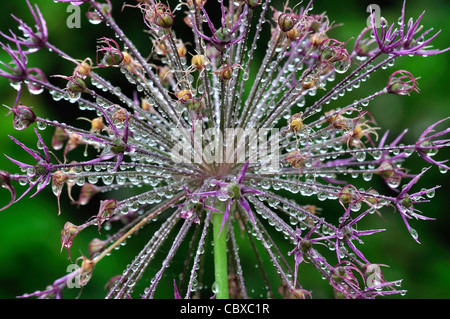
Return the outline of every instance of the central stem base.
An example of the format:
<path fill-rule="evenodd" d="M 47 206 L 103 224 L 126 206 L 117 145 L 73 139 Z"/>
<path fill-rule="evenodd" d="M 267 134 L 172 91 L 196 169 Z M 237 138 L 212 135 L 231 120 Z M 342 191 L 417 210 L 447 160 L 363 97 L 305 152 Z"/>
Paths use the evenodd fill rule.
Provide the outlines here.
<path fill-rule="evenodd" d="M 221 232 L 222 225 L 225 209 L 226 211 L 227 202 L 216 200 L 214 207 L 221 212 L 213 212 L 212 219 L 213 226 L 214 256 L 215 287 L 214 291 L 216 292 L 216 299 L 229 299 L 228 282 L 228 274 L 227 251 L 227 225 L 226 222 Z"/>

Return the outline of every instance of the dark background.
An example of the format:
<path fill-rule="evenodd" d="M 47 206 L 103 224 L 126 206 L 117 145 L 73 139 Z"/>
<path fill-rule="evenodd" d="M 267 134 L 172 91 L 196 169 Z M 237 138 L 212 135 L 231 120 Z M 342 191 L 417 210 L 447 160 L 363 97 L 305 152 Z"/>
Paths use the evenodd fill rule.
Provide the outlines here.
<path fill-rule="evenodd" d="M 367 227 L 388 229 L 384 233 L 370 236 L 361 248 L 369 260 L 391 266 L 384 270 L 386 279 L 403 279 L 403 288 L 408 290 L 407 298 L 450 298 L 450 239 L 449 232 L 450 222 L 448 205 L 449 187 L 448 175 L 441 174 L 434 166 L 421 180 L 420 187 L 431 187 L 437 184 L 442 186 L 431 203 L 420 206 L 424 215 L 436 218 L 436 221 L 412 221 L 411 225 L 419 232 L 420 246 L 411 238 L 398 214 L 387 208 L 383 213 L 385 220 L 373 219 Z M 0 298 L 13 298 L 24 293 L 41 289 L 63 275 L 68 264 L 66 251 L 60 252 L 60 231 L 67 220 L 80 224 L 89 216 L 96 213 L 97 205 L 77 209 L 68 203 L 66 195 L 62 197 L 62 216 L 57 216 L 56 199 L 49 188 L 32 199 L 25 198 L 0 214 Z M 450 115 L 448 82 L 449 52 L 437 56 L 404 58 L 397 61 L 393 68 L 375 73 L 369 81 L 339 101 L 349 102 L 377 91 L 384 86 L 389 75 L 396 69 L 406 69 L 419 78 L 420 94 L 415 93 L 404 97 L 388 95 L 372 101 L 368 109 L 373 114 L 382 130 L 389 129 L 393 137 L 405 128 L 410 128 L 404 142 L 413 142 L 426 127 L 440 119 Z M 56 4 L 51 0 L 35 0 L 47 21 L 51 42 L 64 51 L 77 58 L 83 59 L 88 56 L 95 60 L 96 39 L 103 36 L 114 37 L 104 25 L 93 26 L 83 17 L 87 6 L 81 6 L 82 16 L 81 29 L 70 29 L 66 27 L 67 4 L 61 3 Z M 402 1 L 317 1 L 314 5 L 314 13 L 327 12 L 330 20 L 345 24 L 328 34 L 342 41 L 357 36 L 366 23 L 368 4 L 377 2 L 381 9 L 381 13 L 389 22 L 394 21 L 400 16 Z M 125 266 L 135 256 L 142 244 L 139 238 L 98 264 L 90 283 L 84 289 L 81 298 L 102 298 L 104 293 L 103 287 L 109 278 L 121 273 Z M 427 10 L 422 22 L 425 29 L 433 27 L 435 31 L 442 29 L 441 33 L 433 43 L 436 48 L 450 47 L 448 23 L 449 3 L 445 0 L 425 2 L 414 0 L 406 3 L 406 16 L 416 18 L 422 11 Z M 70 124 L 87 125 L 74 119 L 78 116 L 73 106 L 64 102 L 56 103 L 45 93 L 34 97 L 24 92 L 22 103 L 33 107 L 39 116 L 62 121 Z M 113 1 L 115 18 L 144 55 L 151 50 L 151 43 L 145 33 L 141 15 L 135 9 L 127 8 L 121 13 L 121 1 Z M 36 137 L 31 127 L 24 131 L 15 131 L 12 127 L 12 117 L 0 116 L 0 152 L 26 162 L 31 159 L 6 136 L 11 134 L 28 145 L 35 145 Z M 3 2 L 0 14 L 0 30 L 6 33 L 10 27 L 16 33 L 16 23 L 8 13 L 13 13 L 31 25 L 32 21 L 24 0 Z M 30 59 L 30 65 L 39 67 L 47 74 L 71 74 L 73 65 L 51 54 L 41 52 Z M 306 266 L 302 281 L 307 289 L 312 289 L 316 297 L 327 298 L 333 296 L 330 287 Z M 98 235 L 93 228 L 85 231 L 76 239 L 71 254 L 76 258 L 81 252 L 85 252 L 90 239 Z M 14 102 L 15 92 L 5 79 L 0 79 L 0 89 L 1 103 L 11 106 Z M 406 166 L 417 174 L 425 164 L 414 154 Z M 0 159 L 0 170 L 17 171 L 16 166 L 4 157 Z M 0 206 L 6 203 L 9 195 L 6 190 L 0 190 Z M 47 142 L 51 139 L 52 129 L 41 132 Z M 443 151 L 436 156 L 441 160 L 449 158 L 449 151 Z M 283 5 L 282 1 L 273 1 L 271 5 L 281 10 Z M 0 61 L 10 61 L 4 52 L 0 52 Z M 120 81 L 117 72 L 111 74 L 111 81 Z M 79 291 L 68 291 L 67 297 L 75 297 Z M 180 32 L 190 31 L 178 21 Z M 172 292 L 172 287 L 168 286 L 168 297 Z M 64 83 L 53 78 L 54 83 Z M 5 107 L 1 114 L 8 113 Z M 23 190 L 17 186 L 19 194 Z M 251 278 L 246 281 L 251 286 Z M 373 183 L 380 183 L 375 178 Z"/>

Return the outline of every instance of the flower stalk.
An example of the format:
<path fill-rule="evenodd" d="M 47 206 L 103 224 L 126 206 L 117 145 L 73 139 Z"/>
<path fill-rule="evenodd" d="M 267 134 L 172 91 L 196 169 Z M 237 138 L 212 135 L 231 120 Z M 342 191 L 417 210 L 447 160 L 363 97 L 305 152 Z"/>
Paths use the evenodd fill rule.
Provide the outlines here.
<path fill-rule="evenodd" d="M 228 278 L 228 263 L 227 238 L 228 226 L 226 222 L 222 229 L 223 220 L 227 205 L 227 202 L 217 200 L 214 206 L 218 211 L 212 213 L 213 234 L 214 238 L 213 240 L 214 244 L 214 268 L 215 280 L 213 290 L 217 299 L 229 299 Z"/>

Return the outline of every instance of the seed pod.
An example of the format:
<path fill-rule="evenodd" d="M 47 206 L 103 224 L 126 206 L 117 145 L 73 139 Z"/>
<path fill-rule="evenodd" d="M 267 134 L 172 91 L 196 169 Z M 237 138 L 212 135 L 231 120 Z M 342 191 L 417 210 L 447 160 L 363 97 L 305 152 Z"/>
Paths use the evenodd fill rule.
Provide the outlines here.
<path fill-rule="evenodd" d="M 104 127 L 104 124 L 103 117 L 101 116 L 93 119 L 92 119 L 91 123 L 91 127 L 90 132 L 95 132 L 97 133 L 102 131 Z"/>
<path fill-rule="evenodd" d="M 68 175 L 63 172 L 59 170 L 55 172 L 52 177 L 52 182 L 55 187 L 61 188 L 68 179 Z"/>
<path fill-rule="evenodd" d="M 7 203 L 4 207 L 0 208 L 0 211 L 4 210 L 10 206 L 15 202 L 16 198 L 16 192 L 14 188 L 11 184 L 11 176 L 9 172 L 0 170 L 0 186 L 3 188 L 8 189 L 11 194 L 11 198 L 8 204 Z"/>
<path fill-rule="evenodd" d="M 216 30 L 215 34 L 214 34 L 216 38 L 225 43 L 230 41 L 231 39 L 231 35 L 229 30 L 225 28 L 221 27 L 220 28 Z"/>
<path fill-rule="evenodd" d="M 418 92 L 417 80 L 414 77 L 409 71 L 400 70 L 393 73 L 389 78 L 386 89 L 390 93 L 400 95 L 408 95 L 414 91 Z"/>
<path fill-rule="evenodd" d="M 30 107 L 24 106 L 20 104 L 11 109 L 14 115 L 13 121 L 13 125 L 16 130 L 21 130 L 25 129 L 30 125 L 36 121 L 36 117 L 34 112 L 32 111 Z"/>
<path fill-rule="evenodd" d="M 344 204 L 348 204 L 352 202 L 354 198 L 354 190 L 351 188 L 347 186 L 345 186 L 341 191 L 339 194 L 339 199 L 340 203 Z"/>
<path fill-rule="evenodd" d="M 62 246 L 61 247 L 61 252 L 64 247 L 67 251 L 69 256 L 69 259 L 71 259 L 70 253 L 70 249 L 72 245 L 74 237 L 83 229 L 86 227 L 82 226 L 77 226 L 72 223 L 68 221 L 67 221 L 64 226 L 61 232 L 61 242 Z"/>
<path fill-rule="evenodd" d="M 113 114 L 111 118 L 114 124 L 124 123 L 128 117 L 129 120 L 130 116 L 125 108 L 119 107 L 118 108 Z"/>
<path fill-rule="evenodd" d="M 100 201 L 100 206 L 99 211 L 97 215 L 98 225 L 98 229 L 100 233 L 101 226 L 104 221 L 110 218 L 113 214 L 117 207 L 117 201 L 113 199 L 109 199 L 111 200 L 106 200 Z"/>
<path fill-rule="evenodd" d="M 107 38 L 101 38 L 99 42 L 107 45 L 102 47 L 97 48 L 97 61 L 98 67 L 107 67 L 116 66 L 121 64 L 124 58 L 123 54 L 119 48 L 119 46 L 117 42 L 111 39 Z M 98 63 L 98 53 L 103 53 L 103 57 L 100 63 Z"/>
<path fill-rule="evenodd" d="M 297 40 L 301 38 L 302 34 L 299 28 L 297 27 L 293 27 L 292 29 L 286 32 L 285 33 L 286 36 L 288 40 L 293 41 Z"/>
<path fill-rule="evenodd" d="M 191 60 L 191 65 L 195 67 L 197 69 L 203 69 L 206 65 L 210 63 L 208 59 L 203 55 L 197 54 L 198 55 L 194 55 Z"/>
<path fill-rule="evenodd" d="M 172 27 L 174 23 L 174 19 L 173 15 L 167 12 L 163 12 L 161 13 L 157 13 L 155 14 L 154 23 L 159 26 L 163 28 L 167 29 Z"/>
<path fill-rule="evenodd" d="M 290 13 L 283 13 L 279 15 L 278 19 L 278 23 L 279 27 L 282 32 L 287 32 L 291 30 L 295 25 L 298 21 L 298 16 L 294 14 Z"/>
<path fill-rule="evenodd" d="M 304 77 L 301 84 L 303 89 L 307 90 L 315 87 L 316 83 L 314 76 L 310 75 L 308 75 Z"/>
<path fill-rule="evenodd" d="M 232 78 L 233 72 L 233 67 L 228 64 L 225 64 L 221 66 L 217 72 L 216 72 L 221 80 L 229 80 Z"/>
<path fill-rule="evenodd" d="M 176 93 L 177 98 L 182 102 L 185 102 L 193 98 L 192 93 L 191 91 L 187 89 L 184 89 L 177 92 Z"/>
<path fill-rule="evenodd" d="M 81 62 L 75 69 L 74 71 L 74 75 L 77 75 L 83 78 L 89 76 L 92 69 L 92 60 L 89 58 L 87 58 Z"/>
<path fill-rule="evenodd" d="M 68 82 L 66 88 L 69 92 L 74 93 L 81 93 L 86 91 L 87 90 L 87 86 L 85 82 L 82 77 L 78 76 L 79 75 L 75 75 L 73 76 L 68 78 Z"/>
<path fill-rule="evenodd" d="M 301 240 L 300 243 L 300 248 L 301 252 L 305 254 L 306 253 L 311 249 L 312 245 L 310 241 L 308 240 Z"/>
<path fill-rule="evenodd" d="M 95 264 L 95 262 L 88 258 L 84 256 L 82 256 L 81 270 L 79 283 L 81 286 L 85 286 L 91 278 L 92 274 Z"/>
<path fill-rule="evenodd" d="M 289 152 L 285 159 L 288 164 L 292 167 L 296 169 L 299 169 L 305 166 L 305 164 L 307 157 L 301 153 L 302 152 L 298 149 L 296 149 L 290 152 Z"/>
<path fill-rule="evenodd" d="M 302 113 L 300 112 L 291 116 L 290 120 L 288 122 L 288 131 L 292 131 L 296 132 L 300 131 L 303 126 L 303 122 L 301 117 Z"/>
<path fill-rule="evenodd" d="M 177 52 L 180 57 L 185 57 L 187 53 L 187 51 L 186 47 L 182 41 L 179 41 L 177 44 Z"/>
<path fill-rule="evenodd" d="M 114 66 L 118 65 L 122 62 L 123 58 L 123 54 L 121 51 L 112 49 L 106 52 L 105 53 L 100 65 L 98 66 Z"/>
<path fill-rule="evenodd" d="M 233 183 L 229 185 L 228 185 L 227 189 L 227 193 L 229 197 L 235 199 L 235 200 L 239 200 L 241 197 L 241 189 L 239 184 L 237 183 Z"/>

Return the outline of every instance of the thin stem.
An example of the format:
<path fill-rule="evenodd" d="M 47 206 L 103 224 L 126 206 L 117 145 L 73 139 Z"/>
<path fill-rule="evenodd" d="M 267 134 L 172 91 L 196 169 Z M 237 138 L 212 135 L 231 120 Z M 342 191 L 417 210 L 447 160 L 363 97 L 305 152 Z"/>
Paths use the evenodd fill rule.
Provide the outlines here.
<path fill-rule="evenodd" d="M 216 200 L 214 207 L 221 212 L 213 212 L 212 219 L 213 226 L 213 230 L 214 254 L 214 269 L 215 275 L 216 297 L 218 299 L 229 299 L 228 278 L 227 248 L 227 224 L 225 223 L 222 229 L 223 218 L 227 203 L 222 201 Z"/>
<path fill-rule="evenodd" d="M 184 195 L 184 193 L 181 193 L 163 205 L 159 207 L 153 212 L 143 219 L 122 236 L 115 242 L 93 259 L 93 263 L 96 264 L 122 242 L 125 240 L 149 221 L 166 209 L 181 199 Z"/>

